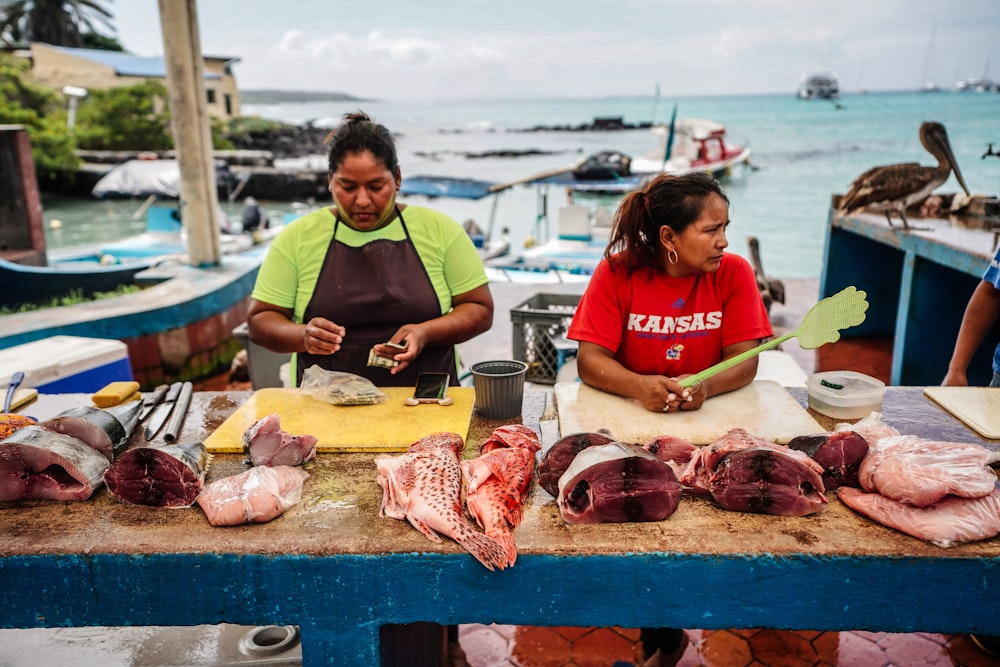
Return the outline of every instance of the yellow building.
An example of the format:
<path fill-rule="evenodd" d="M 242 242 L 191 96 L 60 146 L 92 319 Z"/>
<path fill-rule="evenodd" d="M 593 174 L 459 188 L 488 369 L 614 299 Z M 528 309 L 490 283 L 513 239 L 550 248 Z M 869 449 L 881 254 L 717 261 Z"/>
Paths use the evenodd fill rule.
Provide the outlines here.
<path fill-rule="evenodd" d="M 103 89 L 140 83 L 148 79 L 160 79 L 166 85 L 165 62 L 163 56 L 149 57 L 137 56 L 123 52 L 55 46 L 36 42 L 31 44 L 32 76 L 38 83 L 61 90 L 65 85 L 88 89 Z M 214 117 L 227 119 L 241 115 L 240 95 L 232 69 L 233 64 L 239 62 L 239 58 L 203 56 L 208 113 Z"/>

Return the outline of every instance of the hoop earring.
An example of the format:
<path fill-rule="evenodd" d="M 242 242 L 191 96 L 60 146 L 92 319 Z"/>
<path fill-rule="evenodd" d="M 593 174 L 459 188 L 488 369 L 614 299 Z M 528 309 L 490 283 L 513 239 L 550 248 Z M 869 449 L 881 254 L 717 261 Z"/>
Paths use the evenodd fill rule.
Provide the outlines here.
<path fill-rule="evenodd" d="M 667 261 L 671 264 L 676 264 L 679 260 L 678 254 L 675 249 L 669 249 L 667 253 Z"/>

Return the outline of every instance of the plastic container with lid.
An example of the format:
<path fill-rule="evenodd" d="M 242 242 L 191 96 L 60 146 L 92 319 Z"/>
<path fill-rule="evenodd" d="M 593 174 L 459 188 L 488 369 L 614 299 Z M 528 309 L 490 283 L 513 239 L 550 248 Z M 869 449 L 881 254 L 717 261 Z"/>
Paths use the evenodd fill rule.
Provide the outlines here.
<path fill-rule="evenodd" d="M 852 371 L 828 371 L 813 374 L 807 379 L 808 401 L 809 407 L 829 417 L 837 419 L 858 419 L 866 417 L 872 412 L 881 410 L 885 389 L 884 383 L 877 379 L 861 373 Z"/>

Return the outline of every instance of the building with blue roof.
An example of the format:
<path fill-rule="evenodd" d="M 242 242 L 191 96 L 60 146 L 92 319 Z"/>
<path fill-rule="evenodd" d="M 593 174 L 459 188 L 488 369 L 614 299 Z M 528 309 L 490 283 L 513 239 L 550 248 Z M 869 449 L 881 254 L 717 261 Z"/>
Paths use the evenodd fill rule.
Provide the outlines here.
<path fill-rule="evenodd" d="M 166 66 L 163 56 L 146 57 L 123 52 L 57 46 L 36 42 L 30 45 L 33 78 L 39 83 L 60 90 L 67 86 L 88 89 L 104 89 L 137 84 L 149 79 L 160 80 L 166 85 Z M 203 55 L 207 104 L 207 112 L 214 117 L 227 119 L 241 115 L 240 95 L 232 67 L 240 58 Z"/>

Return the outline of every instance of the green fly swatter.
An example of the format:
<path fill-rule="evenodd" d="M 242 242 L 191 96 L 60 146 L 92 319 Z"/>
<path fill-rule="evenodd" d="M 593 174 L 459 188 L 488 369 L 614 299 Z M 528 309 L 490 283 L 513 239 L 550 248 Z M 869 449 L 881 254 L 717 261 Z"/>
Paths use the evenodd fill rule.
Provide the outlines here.
<path fill-rule="evenodd" d="M 679 384 L 683 387 L 688 388 L 706 379 L 757 355 L 764 351 L 796 336 L 800 346 L 805 349 L 813 349 L 840 339 L 840 330 L 859 325 L 864 322 L 869 304 L 866 299 L 866 293 L 851 286 L 815 304 L 807 313 L 797 329 L 793 331 L 719 363 L 699 373 L 680 380 Z"/>

